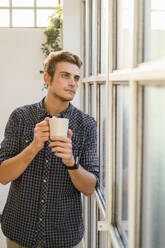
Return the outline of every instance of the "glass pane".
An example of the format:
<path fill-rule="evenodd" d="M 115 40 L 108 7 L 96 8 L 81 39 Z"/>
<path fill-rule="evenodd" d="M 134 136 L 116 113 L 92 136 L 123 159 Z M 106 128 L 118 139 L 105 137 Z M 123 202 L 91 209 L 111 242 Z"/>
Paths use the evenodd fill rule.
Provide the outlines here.
<path fill-rule="evenodd" d="M 97 33 L 98 31 L 97 38 L 98 36 L 97 43 L 98 43 L 97 46 L 98 51 L 97 49 L 98 55 L 98 69 L 97 67 L 98 73 L 101 73 L 101 0 L 98 0 L 97 3 L 97 25 L 98 27 L 97 30 L 98 28 Z"/>
<path fill-rule="evenodd" d="M 3 7 L 8 7 L 9 5 L 9 0 L 0 0 L 0 6 Z"/>
<path fill-rule="evenodd" d="M 130 34 L 131 16 L 131 0 L 117 0 L 117 51 L 116 49 L 117 55 L 117 69 L 119 69 L 128 68 L 130 65 L 130 55 L 129 57 L 130 51 L 130 43 L 129 45 L 130 39 Z"/>
<path fill-rule="evenodd" d="M 83 75 L 85 78 L 86 74 L 86 3 L 84 0 L 83 5 L 83 65 L 84 63 L 83 70 Z"/>
<path fill-rule="evenodd" d="M 1 8 L 0 13 L 0 18 L 1 16 L 0 21 L 0 27 L 9 27 L 9 10 L 2 10 Z"/>
<path fill-rule="evenodd" d="M 165 45 L 164 47 L 165 41 L 165 1 L 159 0 L 145 0 L 145 19 L 144 46 L 144 61 L 159 59 L 160 58 L 165 57 Z"/>
<path fill-rule="evenodd" d="M 49 16 L 51 16 L 54 12 L 53 8 L 52 10 L 37 10 L 37 27 L 46 27 L 50 25 L 50 21 Z"/>
<path fill-rule="evenodd" d="M 108 6 L 108 1 L 106 0 L 102 0 L 101 3 L 101 73 L 105 73 L 106 71 L 106 64 L 107 60 L 106 62 L 107 48 L 107 43 L 106 45 L 108 37 L 107 26 L 108 17 L 107 14 L 108 7 L 107 4 Z"/>
<path fill-rule="evenodd" d="M 12 3 L 13 7 L 33 7 L 34 5 L 34 0 L 13 0 Z"/>
<path fill-rule="evenodd" d="M 100 161 L 100 189 L 103 197 L 105 200 L 105 141 L 105 113 L 105 90 L 106 86 L 104 85 L 100 85 L 99 89 L 100 89 L 99 95 L 100 97 L 99 103 L 100 107 L 100 136 L 100 153 L 99 157 Z"/>
<path fill-rule="evenodd" d="M 59 0 L 37 0 L 36 4 L 37 2 L 37 7 L 54 7 L 59 4 Z"/>
<path fill-rule="evenodd" d="M 141 248 L 161 248 L 165 247 L 165 237 L 164 233 L 165 227 L 165 151 L 165 87 L 154 87 L 144 87 L 144 123 L 143 146 L 143 163 L 142 176 L 143 180 L 142 185 L 142 220 L 141 227 L 142 243 Z"/>
<path fill-rule="evenodd" d="M 89 105 L 89 114 L 94 117 L 95 117 L 95 110 L 94 101 L 95 103 L 94 98 L 94 85 L 90 84 L 90 88 L 89 101 L 90 105 L 89 103 L 90 107 Z"/>
<path fill-rule="evenodd" d="M 93 4 L 93 0 L 89 0 L 89 75 L 93 75 L 94 71 L 94 58 L 93 60 L 94 52 L 94 25 L 93 27 L 94 23 L 94 13 Z"/>
<path fill-rule="evenodd" d="M 34 11 L 32 10 L 13 10 L 13 26 L 16 27 L 34 27 Z"/>
<path fill-rule="evenodd" d="M 128 128 L 129 112 L 129 87 L 127 86 L 117 86 L 116 91 L 116 224 L 124 243 L 127 244 L 128 228 L 128 132 L 129 126 Z"/>

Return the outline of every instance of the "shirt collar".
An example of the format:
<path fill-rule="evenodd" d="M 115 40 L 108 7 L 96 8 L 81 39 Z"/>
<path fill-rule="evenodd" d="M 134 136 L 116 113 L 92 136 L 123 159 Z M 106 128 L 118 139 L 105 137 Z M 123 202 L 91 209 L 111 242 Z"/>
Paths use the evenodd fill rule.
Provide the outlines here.
<path fill-rule="evenodd" d="M 43 104 L 45 97 L 38 103 L 38 105 L 40 118 L 43 118 L 47 116 L 50 117 L 52 117 L 50 113 L 44 108 L 44 104 Z M 68 118 L 68 120 L 74 107 L 69 101 L 69 105 L 67 109 L 63 111 L 58 113 L 58 117 L 64 118 Z"/>

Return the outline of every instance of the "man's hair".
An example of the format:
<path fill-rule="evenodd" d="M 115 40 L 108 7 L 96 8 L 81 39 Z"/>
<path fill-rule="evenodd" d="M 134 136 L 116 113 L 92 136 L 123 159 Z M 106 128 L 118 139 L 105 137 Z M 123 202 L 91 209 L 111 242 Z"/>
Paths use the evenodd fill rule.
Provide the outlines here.
<path fill-rule="evenodd" d="M 82 65 L 82 62 L 79 56 L 68 51 L 66 51 L 62 50 L 62 51 L 51 52 L 45 60 L 44 63 L 44 72 L 47 72 L 50 76 L 52 80 L 53 78 L 57 63 L 62 62 L 69 62 L 69 63 L 77 65 L 80 69 Z"/>

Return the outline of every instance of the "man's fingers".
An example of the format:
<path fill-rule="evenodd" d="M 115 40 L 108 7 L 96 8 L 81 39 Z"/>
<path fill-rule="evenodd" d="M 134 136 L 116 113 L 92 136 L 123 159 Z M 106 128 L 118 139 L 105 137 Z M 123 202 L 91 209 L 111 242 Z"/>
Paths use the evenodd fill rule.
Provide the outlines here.
<path fill-rule="evenodd" d="M 49 147 L 61 147 L 65 148 L 72 149 L 72 145 L 69 141 L 69 143 L 60 142 L 56 141 L 57 142 L 51 142 L 49 145 Z"/>
<path fill-rule="evenodd" d="M 41 122 L 36 124 L 37 127 L 48 126 L 49 128 L 49 118 L 47 117 Z M 48 118 L 48 119 L 47 120 L 47 118 Z"/>
<path fill-rule="evenodd" d="M 50 130 L 48 126 L 36 126 L 35 129 L 36 131 L 41 132 L 49 132 Z"/>
<path fill-rule="evenodd" d="M 72 130 L 70 129 L 68 129 L 68 134 L 67 134 L 69 139 L 71 139 L 72 135 Z"/>

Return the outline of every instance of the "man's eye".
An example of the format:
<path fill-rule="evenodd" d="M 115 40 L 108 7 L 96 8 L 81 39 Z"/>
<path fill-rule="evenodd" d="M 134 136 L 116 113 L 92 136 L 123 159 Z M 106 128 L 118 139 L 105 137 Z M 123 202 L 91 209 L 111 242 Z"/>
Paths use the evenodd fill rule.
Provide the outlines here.
<path fill-rule="evenodd" d="M 62 77 L 65 78 L 69 78 L 69 75 L 67 74 L 62 74 Z"/>
<path fill-rule="evenodd" d="M 75 82 L 79 82 L 80 78 L 78 77 L 76 77 L 74 78 Z"/>

